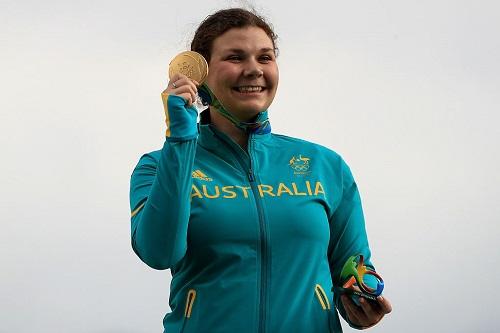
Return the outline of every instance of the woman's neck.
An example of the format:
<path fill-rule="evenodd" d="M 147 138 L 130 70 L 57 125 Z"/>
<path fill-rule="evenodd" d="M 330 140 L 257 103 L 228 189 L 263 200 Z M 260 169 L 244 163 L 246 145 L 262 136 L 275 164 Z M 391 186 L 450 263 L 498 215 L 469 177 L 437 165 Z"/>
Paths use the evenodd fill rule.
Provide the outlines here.
<path fill-rule="evenodd" d="M 232 122 L 218 112 L 214 110 L 210 109 L 210 120 L 213 125 L 219 130 L 230 137 L 234 141 L 238 144 L 245 150 L 247 149 L 248 139 L 248 134 L 235 126 Z"/>

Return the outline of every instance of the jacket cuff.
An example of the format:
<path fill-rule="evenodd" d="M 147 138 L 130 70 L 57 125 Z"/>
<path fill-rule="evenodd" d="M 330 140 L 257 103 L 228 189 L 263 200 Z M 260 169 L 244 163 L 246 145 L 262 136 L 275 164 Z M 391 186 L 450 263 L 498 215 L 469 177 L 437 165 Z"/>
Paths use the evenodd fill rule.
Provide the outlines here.
<path fill-rule="evenodd" d="M 164 94 L 162 92 L 162 99 L 164 107 L 167 127 L 166 133 L 166 137 L 176 141 L 181 141 L 185 139 L 196 138 L 198 134 L 197 119 L 198 112 L 194 106 L 187 106 L 184 98 L 176 95 Z"/>

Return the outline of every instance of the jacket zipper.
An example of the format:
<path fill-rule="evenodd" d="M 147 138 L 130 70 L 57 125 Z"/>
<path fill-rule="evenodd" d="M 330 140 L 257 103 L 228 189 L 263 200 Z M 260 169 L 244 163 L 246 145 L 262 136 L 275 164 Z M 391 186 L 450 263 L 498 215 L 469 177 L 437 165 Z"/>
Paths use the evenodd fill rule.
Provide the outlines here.
<path fill-rule="evenodd" d="M 253 161 L 251 152 L 252 150 L 254 140 L 251 133 L 248 140 L 249 143 L 248 148 L 248 152 L 240 148 L 240 150 L 249 157 L 249 165 L 248 170 L 240 155 L 242 153 L 238 151 L 222 138 L 219 139 L 236 153 L 237 159 L 243 170 L 247 171 L 247 174 L 257 208 L 259 220 L 260 246 L 261 265 L 260 269 L 261 273 L 260 280 L 261 278 L 259 309 L 259 326 L 258 333 L 265 333 L 265 328 L 267 304 L 267 298 L 268 260 L 269 255 L 266 254 L 269 249 L 267 238 L 267 230 L 262 205 L 260 199 L 255 177 L 253 166 Z"/>
<path fill-rule="evenodd" d="M 269 256 L 267 252 L 269 249 L 269 245 L 267 239 L 267 227 L 264 214 L 264 209 L 263 209 L 259 194 L 253 168 L 254 163 L 252 156 L 252 150 L 254 139 L 250 137 L 249 142 L 248 153 L 250 158 L 249 179 L 256 204 L 258 212 L 259 220 L 260 242 L 260 254 L 261 258 L 260 262 L 261 266 L 260 270 L 261 274 L 260 279 L 261 279 L 260 294 L 259 317 L 259 333 L 265 333 L 266 329 L 267 301 L 268 267 L 268 262 Z"/>

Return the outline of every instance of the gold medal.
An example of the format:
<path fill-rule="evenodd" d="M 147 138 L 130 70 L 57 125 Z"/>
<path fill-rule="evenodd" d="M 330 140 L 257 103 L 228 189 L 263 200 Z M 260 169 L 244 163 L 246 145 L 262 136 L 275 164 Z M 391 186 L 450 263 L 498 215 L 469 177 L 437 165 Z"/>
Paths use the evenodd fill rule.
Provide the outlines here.
<path fill-rule="evenodd" d="M 208 64 L 204 57 L 200 54 L 196 52 L 192 51 L 186 51 L 179 54 L 173 58 L 169 65 L 169 79 L 171 79 L 175 74 L 180 73 L 196 81 L 201 84 L 206 78 L 208 74 Z"/>

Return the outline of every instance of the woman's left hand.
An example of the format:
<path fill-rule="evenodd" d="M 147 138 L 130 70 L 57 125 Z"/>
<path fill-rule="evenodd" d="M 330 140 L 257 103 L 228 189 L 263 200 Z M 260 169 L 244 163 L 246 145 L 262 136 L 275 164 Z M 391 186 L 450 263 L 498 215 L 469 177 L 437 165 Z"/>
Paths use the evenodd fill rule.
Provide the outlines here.
<path fill-rule="evenodd" d="M 391 303 L 384 297 L 378 296 L 376 302 L 360 297 L 360 306 L 357 306 L 351 298 L 346 295 L 341 295 L 341 301 L 349 319 L 352 323 L 364 329 L 373 326 L 379 322 L 384 316 L 392 311 Z"/>

